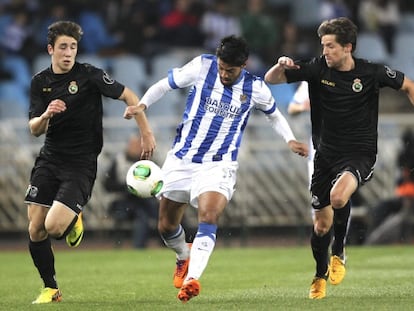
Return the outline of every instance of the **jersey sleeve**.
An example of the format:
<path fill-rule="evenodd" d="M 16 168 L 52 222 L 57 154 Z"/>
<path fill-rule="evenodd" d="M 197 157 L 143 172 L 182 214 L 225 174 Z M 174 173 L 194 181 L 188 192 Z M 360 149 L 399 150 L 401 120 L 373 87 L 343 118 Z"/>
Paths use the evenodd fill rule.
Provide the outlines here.
<path fill-rule="evenodd" d="M 119 98 L 124 90 L 125 86 L 121 83 L 112 78 L 107 72 L 101 69 L 88 64 L 85 64 L 86 69 L 89 73 L 90 79 L 92 82 L 99 90 L 102 95 L 108 97 L 115 99 Z"/>
<path fill-rule="evenodd" d="M 287 79 L 287 83 L 291 83 L 301 81 L 311 81 L 313 78 L 317 76 L 321 69 L 321 58 L 313 58 L 313 59 L 305 61 L 299 61 L 295 63 L 301 67 L 298 69 L 293 69 L 285 70 L 285 75 Z"/>
<path fill-rule="evenodd" d="M 257 79 L 254 83 L 252 98 L 255 108 L 262 111 L 267 114 L 273 113 L 275 111 L 276 107 L 276 103 L 270 89 L 269 88 L 264 81 Z"/>
<path fill-rule="evenodd" d="M 196 57 L 182 67 L 170 69 L 168 73 L 168 80 L 169 84 L 172 89 L 183 88 L 193 85 L 197 79 L 198 76 L 201 69 L 202 63 L 202 54 L 201 56 Z"/>
<path fill-rule="evenodd" d="M 398 70 L 394 70 L 387 66 L 382 65 L 378 65 L 377 76 L 380 86 L 381 87 L 390 87 L 396 90 L 397 90 L 401 89 L 403 82 L 404 78 L 404 74 Z"/>
<path fill-rule="evenodd" d="M 42 85 L 40 81 L 41 79 L 41 75 L 37 75 L 32 78 L 31 82 L 30 93 L 29 119 L 31 119 L 35 117 L 39 117 L 46 109 L 45 101 L 43 99 L 41 95 L 42 93 L 41 85 Z"/>

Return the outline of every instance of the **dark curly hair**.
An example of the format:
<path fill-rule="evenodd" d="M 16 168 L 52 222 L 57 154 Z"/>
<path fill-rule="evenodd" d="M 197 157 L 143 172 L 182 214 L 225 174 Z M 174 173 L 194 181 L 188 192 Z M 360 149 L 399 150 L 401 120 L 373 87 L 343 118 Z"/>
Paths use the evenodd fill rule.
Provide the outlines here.
<path fill-rule="evenodd" d="M 244 38 L 238 37 L 232 35 L 223 38 L 220 44 L 216 50 L 216 56 L 226 63 L 233 66 L 241 66 L 245 64 L 248 58 L 249 54 L 249 49 L 247 43 Z"/>

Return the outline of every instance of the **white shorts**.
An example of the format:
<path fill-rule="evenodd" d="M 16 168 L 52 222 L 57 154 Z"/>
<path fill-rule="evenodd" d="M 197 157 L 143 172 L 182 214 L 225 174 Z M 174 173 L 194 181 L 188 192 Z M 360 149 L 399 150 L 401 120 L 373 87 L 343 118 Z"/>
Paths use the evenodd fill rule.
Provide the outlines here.
<path fill-rule="evenodd" d="M 224 195 L 228 201 L 232 198 L 236 181 L 236 177 L 238 166 L 238 162 L 225 162 L 221 161 L 217 162 L 195 163 L 182 159 L 177 158 L 170 150 L 162 167 L 164 178 L 164 186 L 159 194 L 167 198 L 177 202 L 188 203 L 197 208 L 198 206 L 198 196 L 204 192 L 213 191 L 218 192 Z"/>

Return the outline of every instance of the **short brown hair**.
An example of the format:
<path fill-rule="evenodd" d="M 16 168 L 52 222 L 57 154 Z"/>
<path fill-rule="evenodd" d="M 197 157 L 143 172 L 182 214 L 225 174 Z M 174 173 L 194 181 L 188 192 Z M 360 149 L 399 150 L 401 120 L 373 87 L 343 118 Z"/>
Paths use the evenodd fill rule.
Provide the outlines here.
<path fill-rule="evenodd" d="M 352 52 L 354 52 L 356 47 L 357 39 L 357 27 L 349 18 L 343 17 L 327 20 L 321 23 L 317 31 L 319 38 L 325 35 L 336 35 L 336 41 L 342 46 L 347 45 L 345 44 L 352 43 Z"/>
<path fill-rule="evenodd" d="M 56 42 L 57 37 L 65 35 L 66 36 L 72 37 L 78 42 L 81 40 L 83 33 L 82 29 L 80 25 L 74 22 L 70 21 L 57 21 L 49 26 L 48 29 L 47 40 L 48 44 L 54 46 L 55 40 Z"/>

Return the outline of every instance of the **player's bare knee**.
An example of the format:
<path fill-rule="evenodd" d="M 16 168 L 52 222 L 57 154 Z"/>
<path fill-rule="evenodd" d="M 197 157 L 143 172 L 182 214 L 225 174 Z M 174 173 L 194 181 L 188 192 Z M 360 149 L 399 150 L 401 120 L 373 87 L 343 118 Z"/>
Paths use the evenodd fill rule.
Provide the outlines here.
<path fill-rule="evenodd" d="M 45 229 L 50 236 L 54 238 L 57 238 L 61 237 L 64 233 L 66 228 L 64 228 L 60 225 L 54 222 L 50 221 L 46 218 L 45 225 Z"/>
<path fill-rule="evenodd" d="M 336 193 L 331 193 L 330 200 L 330 202 L 333 208 L 335 209 L 339 209 L 343 207 L 347 203 L 348 199 L 344 198 L 342 195 L 334 194 Z"/>
<path fill-rule="evenodd" d="M 43 225 L 37 225 L 31 221 L 32 222 L 29 222 L 28 230 L 29 236 L 32 241 L 40 241 L 45 239 L 48 235 L 48 234 Z"/>
<path fill-rule="evenodd" d="M 316 235 L 320 237 L 323 236 L 329 232 L 330 228 L 331 227 L 323 223 L 318 223 L 314 225 L 314 231 Z"/>
<path fill-rule="evenodd" d="M 314 230 L 316 231 L 315 232 L 317 236 L 321 237 L 328 233 L 329 230 L 325 229 L 327 228 L 318 228 Z"/>
<path fill-rule="evenodd" d="M 164 234 L 175 231 L 176 230 L 178 225 L 174 224 L 171 224 L 167 222 L 163 221 L 159 221 L 158 224 L 158 230 L 159 234 L 163 235 Z"/>

